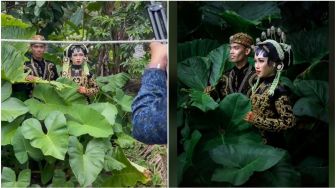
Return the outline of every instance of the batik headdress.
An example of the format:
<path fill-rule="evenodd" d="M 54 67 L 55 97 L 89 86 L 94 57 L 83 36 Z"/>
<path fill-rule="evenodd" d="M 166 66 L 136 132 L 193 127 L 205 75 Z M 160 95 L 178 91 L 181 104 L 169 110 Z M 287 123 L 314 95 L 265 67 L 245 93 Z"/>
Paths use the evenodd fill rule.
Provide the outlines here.
<path fill-rule="evenodd" d="M 63 72 L 68 72 L 70 68 L 70 62 L 71 56 L 74 51 L 74 50 L 79 48 L 83 51 L 84 55 L 85 55 L 83 65 L 82 63 L 83 68 L 83 71 L 85 75 L 89 75 L 89 69 L 87 63 L 88 58 L 87 60 L 88 49 L 85 45 L 81 44 L 72 44 L 67 47 L 66 47 L 64 51 L 63 64 Z"/>
<path fill-rule="evenodd" d="M 230 36 L 229 40 L 230 44 L 233 43 L 237 43 L 249 48 L 250 48 L 252 44 L 253 46 L 253 40 L 251 36 L 245 33 L 237 33 L 235 34 L 231 36 Z"/>
<path fill-rule="evenodd" d="M 286 41 L 286 36 L 284 32 L 279 28 L 276 29 L 273 25 L 272 27 L 261 33 L 261 39 L 259 38 L 256 39 L 256 45 L 257 47 L 262 49 L 268 53 L 271 54 L 268 58 L 270 60 L 274 62 L 277 71 L 275 79 L 274 79 L 270 88 L 269 93 L 271 95 L 273 95 L 276 87 L 278 85 L 282 70 L 287 68 L 292 64 L 293 58 L 293 54 L 291 48 L 291 46 L 285 43 Z M 253 92 L 259 84 L 259 77 L 256 83 L 252 88 Z"/>

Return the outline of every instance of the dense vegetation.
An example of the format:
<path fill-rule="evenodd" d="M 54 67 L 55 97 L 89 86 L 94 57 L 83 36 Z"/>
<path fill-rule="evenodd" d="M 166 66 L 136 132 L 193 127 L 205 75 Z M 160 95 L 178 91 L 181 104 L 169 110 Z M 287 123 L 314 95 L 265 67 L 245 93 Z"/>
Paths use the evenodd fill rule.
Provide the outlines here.
<path fill-rule="evenodd" d="M 27 60 L 26 54 L 29 44 L 21 43 L 2 42 L 1 49 L 2 56 L 1 65 L 1 119 L 2 183 L 4 187 L 50 186 L 57 187 L 92 186 L 97 187 L 110 186 L 127 186 L 146 185 L 153 186 L 166 184 L 166 150 L 164 146 L 147 146 L 133 139 L 130 135 L 132 127 L 130 119 L 131 103 L 135 94 L 134 89 L 126 90 L 125 86 L 131 80 L 139 80 L 148 61 L 149 56 L 143 44 L 136 46 L 145 50 L 140 57 L 134 50 L 136 45 L 122 44 L 97 45 L 89 44 L 89 63 L 100 88 L 99 94 L 91 99 L 91 103 L 87 104 L 86 98 L 76 92 L 78 86 L 71 81 L 63 78 L 50 82 L 39 80 L 35 82 L 31 99 L 20 92 L 13 92 L 13 86 L 20 83 L 26 83 L 25 78 L 27 74 L 23 70 L 23 62 Z M 1 27 L 2 38 L 19 39 L 29 39 L 36 33 L 43 34 L 48 40 L 124 40 L 133 39 L 142 40 L 152 38 L 152 33 L 144 2 L 82 2 L 33 1 L 29 2 L 2 2 Z M 61 70 L 64 45 L 54 45 L 50 44 L 44 58 L 55 63 L 59 73 Z"/>
<path fill-rule="evenodd" d="M 178 2 L 178 9 L 178 84 L 177 118 L 178 130 L 178 183 L 182 186 L 285 186 L 328 186 L 328 166 L 329 162 L 328 153 L 328 129 L 333 125 L 329 123 L 330 119 L 330 110 L 329 96 L 328 73 L 329 61 L 329 41 L 328 2 Z M 289 87 L 293 95 L 293 108 L 296 119 L 296 126 L 285 132 L 285 138 L 288 148 L 282 149 L 262 144 L 260 135 L 257 130 L 243 120 L 244 115 L 251 109 L 251 102 L 247 97 L 241 94 L 232 94 L 226 97 L 221 101 L 215 101 L 203 91 L 207 84 L 216 85 L 222 73 L 234 66 L 228 60 L 228 45 L 229 37 L 237 32 L 245 32 L 250 34 L 253 38 L 260 37 L 260 33 L 271 26 L 281 27 L 287 35 L 287 43 L 291 44 L 294 51 L 294 64 L 283 74 L 281 79 L 282 83 Z"/>

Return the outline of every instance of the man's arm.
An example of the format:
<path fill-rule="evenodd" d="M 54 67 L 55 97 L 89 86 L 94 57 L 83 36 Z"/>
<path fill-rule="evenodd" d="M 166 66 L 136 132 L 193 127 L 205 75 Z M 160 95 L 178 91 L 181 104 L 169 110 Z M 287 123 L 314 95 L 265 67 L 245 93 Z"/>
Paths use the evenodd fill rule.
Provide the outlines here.
<path fill-rule="evenodd" d="M 167 78 L 166 71 L 167 61 L 167 46 L 156 42 L 150 44 L 151 50 L 151 59 L 150 63 L 145 71 L 143 76 L 140 90 L 133 102 L 132 107 L 133 136 L 138 140 L 147 144 L 167 144 L 167 86 L 166 82 Z"/>
<path fill-rule="evenodd" d="M 133 136 L 138 140 L 147 144 L 167 144 L 167 96 L 166 79 L 166 75 L 165 71 L 158 69 L 151 68 L 146 70 L 142 79 L 142 85 L 138 94 L 134 100 L 132 105 L 132 109 L 133 115 L 132 114 L 133 128 Z"/>

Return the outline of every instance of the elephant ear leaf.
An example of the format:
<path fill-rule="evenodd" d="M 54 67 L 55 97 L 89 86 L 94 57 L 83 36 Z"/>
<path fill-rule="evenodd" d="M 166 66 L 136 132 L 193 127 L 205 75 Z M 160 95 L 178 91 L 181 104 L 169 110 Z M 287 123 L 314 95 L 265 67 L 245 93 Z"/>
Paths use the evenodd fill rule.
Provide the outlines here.
<path fill-rule="evenodd" d="M 105 179 L 103 183 L 103 186 L 114 187 L 121 187 L 134 186 L 139 182 L 146 184 L 149 180 L 150 182 L 150 178 L 147 174 L 147 170 L 140 166 L 133 163 L 129 161 L 125 155 L 120 147 L 116 147 L 113 151 L 113 152 L 111 156 L 123 164 L 124 164 L 124 167 L 120 170 L 112 170 L 112 176 Z"/>
<path fill-rule="evenodd" d="M 8 99 L 1 103 L 1 121 L 4 121 L 11 122 L 17 118 L 19 116 L 25 114 L 29 110 L 25 104 L 23 102 L 16 98 L 12 97 L 8 98 Z"/>
<path fill-rule="evenodd" d="M 266 170 L 277 164 L 285 155 L 285 151 L 262 144 L 226 144 L 219 146 L 210 151 L 211 158 L 214 162 L 223 166 L 222 168 L 217 168 L 212 176 L 212 181 L 221 182 L 227 182 L 231 183 L 236 186 L 241 185 L 248 181 L 251 175 L 255 172 L 261 172 Z"/>
<path fill-rule="evenodd" d="M 65 117 L 61 112 L 55 111 L 50 114 L 45 120 L 45 126 L 47 130 L 47 133 L 44 132 L 40 123 L 37 119 L 31 118 L 24 121 L 22 127 L 22 133 L 26 139 L 30 140 L 31 146 L 41 149 L 44 155 L 48 155 L 64 161 L 64 158 L 68 148 L 68 136 L 69 138 L 68 131 L 66 125 L 66 121 Z"/>
<path fill-rule="evenodd" d="M 28 187 L 30 184 L 31 175 L 31 171 L 30 169 L 26 169 L 21 171 L 18 176 L 18 178 L 16 178 L 16 174 L 15 174 L 14 170 L 11 169 L 7 167 L 3 167 L 1 178 L 1 186 L 4 187 Z"/>
<path fill-rule="evenodd" d="M 69 162 L 72 170 L 81 186 L 87 186 L 91 184 L 95 181 L 98 175 L 101 171 L 103 169 L 104 163 L 105 152 L 104 148 L 105 144 L 104 141 L 97 139 L 92 140 L 87 144 L 85 152 L 82 145 L 75 136 L 71 136 L 69 140 Z"/>

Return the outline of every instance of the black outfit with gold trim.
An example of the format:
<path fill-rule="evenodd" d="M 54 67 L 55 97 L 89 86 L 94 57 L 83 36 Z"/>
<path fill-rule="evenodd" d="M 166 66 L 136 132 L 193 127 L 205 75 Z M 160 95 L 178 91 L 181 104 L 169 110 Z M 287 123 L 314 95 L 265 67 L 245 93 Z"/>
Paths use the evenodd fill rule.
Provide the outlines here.
<path fill-rule="evenodd" d="M 272 76 L 267 78 L 261 78 L 260 83 L 257 87 L 255 92 L 252 93 L 251 97 L 252 107 L 252 111 L 254 115 L 252 124 L 259 129 L 267 144 L 272 145 L 276 147 L 284 147 L 284 137 L 282 133 L 287 129 L 293 127 L 295 124 L 295 118 L 290 101 L 289 92 L 285 87 L 279 84 L 274 91 L 274 95 L 272 97 L 268 92 L 275 77 L 276 76 Z"/>
<path fill-rule="evenodd" d="M 30 55 L 26 55 L 30 58 L 30 61 L 26 61 L 24 64 L 24 72 L 29 72 L 29 76 L 30 75 L 41 78 L 41 79 L 50 81 L 58 79 L 58 75 L 56 67 L 53 63 L 43 59 L 41 61 L 37 60 Z M 26 84 L 20 83 L 22 84 L 13 84 L 13 92 L 16 97 L 24 101 L 27 97 L 31 97 L 32 91 L 34 87 L 31 83 Z"/>
<path fill-rule="evenodd" d="M 236 66 L 231 69 L 225 73 L 223 74 L 218 83 L 216 86 L 217 98 L 218 96 L 221 100 L 226 96 L 232 93 L 241 93 L 249 97 L 251 94 L 251 89 L 256 78 L 255 70 L 253 66 L 248 63 L 245 66 L 240 69 L 239 70 Z"/>
<path fill-rule="evenodd" d="M 62 71 L 62 77 L 66 77 L 73 80 L 75 82 L 80 86 L 87 88 L 87 91 L 86 96 L 92 96 L 98 93 L 99 89 L 97 84 L 91 73 L 89 75 L 85 75 L 83 71 L 83 69 L 81 65 L 71 65 L 69 71 Z"/>
<path fill-rule="evenodd" d="M 49 80 L 47 81 L 56 80 L 58 77 L 57 70 L 55 65 L 53 63 L 43 59 L 40 61 L 32 57 L 31 60 L 24 63 L 25 66 L 24 71 L 26 72 L 30 72 L 29 74 L 34 76 L 42 78 L 44 80 Z"/>

